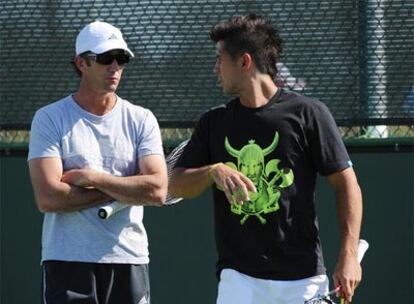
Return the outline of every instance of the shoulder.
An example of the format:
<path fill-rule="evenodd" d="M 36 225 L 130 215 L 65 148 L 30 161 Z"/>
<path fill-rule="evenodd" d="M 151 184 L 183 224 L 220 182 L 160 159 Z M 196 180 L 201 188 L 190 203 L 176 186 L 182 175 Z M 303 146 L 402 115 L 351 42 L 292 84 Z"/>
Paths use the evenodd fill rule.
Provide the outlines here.
<path fill-rule="evenodd" d="M 209 120 L 218 118 L 232 111 L 233 111 L 234 107 L 237 102 L 238 98 L 235 98 L 224 104 L 221 104 L 211 108 L 202 114 L 200 120 Z"/>
<path fill-rule="evenodd" d="M 158 121 L 156 117 L 150 109 L 132 103 L 124 99 L 119 98 L 122 116 L 122 120 L 126 121 L 129 127 L 135 129 L 139 130 L 140 133 L 144 132 L 151 130 L 159 130 L 159 125 Z"/>
<path fill-rule="evenodd" d="M 280 103 L 287 105 L 285 106 L 291 107 L 305 114 L 329 113 L 328 107 L 322 102 L 315 98 L 304 95 L 291 91 L 283 90 L 280 97 Z"/>
<path fill-rule="evenodd" d="M 142 114 L 144 115 L 150 113 L 148 112 L 152 112 L 150 110 L 144 107 L 133 103 L 125 99 L 121 98 L 118 96 L 119 101 L 121 104 L 121 108 L 122 106 L 123 110 L 133 112 L 137 114 Z"/>
<path fill-rule="evenodd" d="M 34 119 L 38 119 L 43 118 L 44 120 L 47 116 L 50 119 L 56 118 L 56 119 L 60 116 L 64 117 L 67 113 L 67 108 L 69 104 L 72 100 L 71 95 L 70 95 L 58 100 L 53 102 L 38 109 L 35 114 Z"/>
<path fill-rule="evenodd" d="M 283 102 L 288 102 L 295 105 L 304 107 L 308 108 L 317 107 L 321 105 L 323 105 L 323 103 L 316 99 L 315 98 L 292 91 L 282 90 L 280 97 L 280 101 Z"/>
<path fill-rule="evenodd" d="M 153 113 L 150 109 L 144 107 L 136 104 L 134 104 L 125 99 L 118 97 L 121 104 L 122 112 L 130 117 L 140 121 L 148 119 L 156 118 L 155 117 Z"/>
<path fill-rule="evenodd" d="M 51 112 L 64 110 L 68 103 L 72 101 L 71 95 L 70 95 L 68 96 L 67 96 L 58 100 L 44 106 L 38 109 L 37 112 Z"/>

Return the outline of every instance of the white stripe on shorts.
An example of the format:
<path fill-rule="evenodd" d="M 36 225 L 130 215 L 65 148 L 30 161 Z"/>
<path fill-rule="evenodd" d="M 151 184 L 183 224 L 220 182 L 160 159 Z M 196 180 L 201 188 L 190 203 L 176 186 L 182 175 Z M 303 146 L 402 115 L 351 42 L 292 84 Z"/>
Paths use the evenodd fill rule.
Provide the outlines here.
<path fill-rule="evenodd" d="M 43 286 L 42 291 L 43 295 L 42 293 L 43 303 L 41 304 L 47 304 L 46 289 L 46 272 L 45 267 L 46 266 L 42 265 L 42 272 L 43 276 L 42 274 Z"/>

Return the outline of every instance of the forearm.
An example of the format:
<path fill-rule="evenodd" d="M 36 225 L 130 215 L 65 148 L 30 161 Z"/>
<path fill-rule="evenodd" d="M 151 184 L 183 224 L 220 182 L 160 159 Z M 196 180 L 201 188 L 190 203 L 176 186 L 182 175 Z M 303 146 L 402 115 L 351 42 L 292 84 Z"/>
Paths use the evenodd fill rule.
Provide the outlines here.
<path fill-rule="evenodd" d="M 104 202 L 111 200 L 111 197 L 101 191 L 94 189 L 87 189 L 79 187 L 62 182 L 57 182 L 42 190 L 35 191 L 35 196 L 38 208 L 42 212 L 68 212 L 75 211 L 91 207 Z"/>
<path fill-rule="evenodd" d="M 348 255 L 357 256 L 357 251 L 362 219 L 362 198 L 360 189 L 357 183 L 347 188 L 336 193 L 337 203 L 337 209 L 340 228 L 341 236 L 340 256 L 344 256 Z"/>
<path fill-rule="evenodd" d="M 213 179 L 210 173 L 214 165 L 210 165 L 197 168 L 178 168 L 174 169 L 173 173 L 170 180 L 169 189 L 168 188 L 169 193 L 175 197 L 192 198 L 197 196 L 206 190 L 210 186 L 213 184 Z"/>
<path fill-rule="evenodd" d="M 252 181 L 240 172 L 222 163 L 214 164 L 198 168 L 176 168 L 173 172 L 170 182 L 169 193 L 176 197 L 190 198 L 195 197 L 203 192 L 208 187 L 215 183 L 218 188 L 223 191 L 229 203 L 235 201 L 241 204 L 244 202 L 249 200 L 249 192 L 257 192 L 256 188 Z"/>
<path fill-rule="evenodd" d="M 156 206 L 161 205 L 164 203 L 166 195 L 167 182 L 162 174 L 153 174 L 122 177 L 115 176 L 103 173 L 98 173 L 91 181 L 92 186 L 111 197 L 121 202 L 133 205 L 149 205 Z"/>
<path fill-rule="evenodd" d="M 348 168 L 336 174 L 331 175 L 329 179 L 335 189 L 337 202 L 337 209 L 341 235 L 341 244 L 338 259 L 333 277 L 335 287 L 341 286 L 341 296 L 351 303 L 356 286 L 361 280 L 362 274 L 361 267 L 357 259 L 358 253 L 358 246 L 362 217 L 362 195 L 354 172 L 352 168 Z"/>

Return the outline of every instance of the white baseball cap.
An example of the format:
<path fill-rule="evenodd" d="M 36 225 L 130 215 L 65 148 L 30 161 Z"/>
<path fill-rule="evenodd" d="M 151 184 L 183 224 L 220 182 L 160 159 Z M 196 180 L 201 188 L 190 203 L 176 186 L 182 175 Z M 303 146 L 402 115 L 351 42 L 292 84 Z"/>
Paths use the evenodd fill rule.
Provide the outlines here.
<path fill-rule="evenodd" d="M 76 56 L 87 51 L 90 51 L 96 54 L 100 54 L 114 49 L 122 49 L 126 51 L 132 58 L 134 55 L 127 45 L 123 38 L 121 31 L 117 28 L 108 23 L 100 21 L 95 21 L 85 26 L 79 33 L 76 39 Z"/>

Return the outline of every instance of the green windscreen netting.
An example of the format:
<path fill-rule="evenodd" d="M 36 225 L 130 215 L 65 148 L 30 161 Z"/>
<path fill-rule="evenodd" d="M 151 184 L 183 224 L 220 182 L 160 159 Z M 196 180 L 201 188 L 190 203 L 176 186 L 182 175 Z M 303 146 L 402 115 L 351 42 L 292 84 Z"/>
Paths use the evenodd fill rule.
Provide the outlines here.
<path fill-rule="evenodd" d="M 0 107 L 1 142 L 7 141 L 12 130 L 27 130 L 36 109 L 75 91 L 79 80 L 69 63 L 73 59 L 76 35 L 84 25 L 95 20 L 102 20 L 114 24 L 122 30 L 130 48 L 137 56 L 126 68 L 118 93 L 129 101 L 150 108 L 158 118 L 162 127 L 176 129 L 191 127 L 203 111 L 229 99 L 222 94 L 213 71 L 216 50 L 208 37 L 209 30 L 217 22 L 232 16 L 253 12 L 264 15 L 278 25 L 285 42 L 285 55 L 279 65 L 278 85 L 319 99 L 328 105 L 339 125 L 345 128 L 344 137 L 361 136 L 370 128 L 379 133 L 378 137 L 400 136 L 413 138 L 414 112 L 414 0 L 309 1 L 305 0 L 215 1 L 159 0 L 119 1 L 55 0 L 43 1 L 35 0 L 17 1 L 3 0 L 0 4 L 0 17 L 1 27 L 0 40 L 1 62 Z"/>

